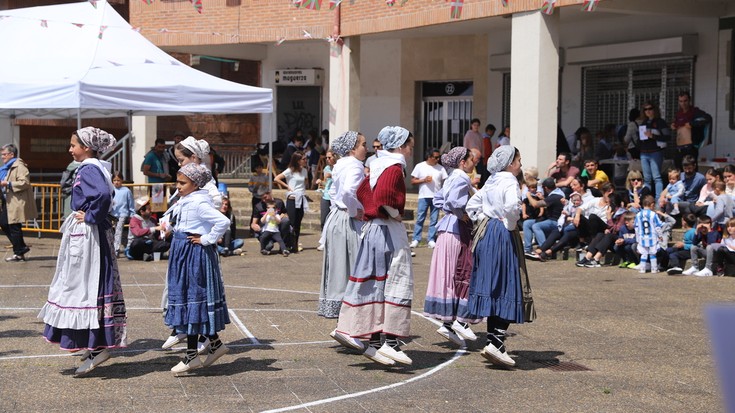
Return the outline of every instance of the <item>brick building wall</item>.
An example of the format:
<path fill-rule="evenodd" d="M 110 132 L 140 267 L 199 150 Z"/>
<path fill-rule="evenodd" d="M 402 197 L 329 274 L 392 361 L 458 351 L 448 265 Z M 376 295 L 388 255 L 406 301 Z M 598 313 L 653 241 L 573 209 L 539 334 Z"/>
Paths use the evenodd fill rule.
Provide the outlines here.
<path fill-rule="evenodd" d="M 329 0 L 323 0 L 321 11 L 307 10 L 294 7 L 291 0 L 266 1 L 250 0 L 209 0 L 204 2 L 203 13 L 199 15 L 187 0 L 156 1 L 150 5 L 137 1 L 130 2 L 130 21 L 133 26 L 144 28 L 141 32 L 154 43 L 160 46 L 225 44 L 276 42 L 280 37 L 289 40 L 303 40 L 303 30 L 307 31 L 315 38 L 324 38 L 332 34 L 335 23 L 335 11 L 329 11 Z M 388 7 L 383 0 L 355 0 L 354 3 L 343 1 L 340 7 L 340 24 L 342 37 L 414 28 L 458 21 L 450 18 L 451 2 L 432 0 L 410 0 L 403 6 Z M 508 7 L 503 7 L 500 0 L 465 0 L 460 20 L 483 18 L 540 9 L 545 0 L 511 0 Z M 581 5 L 584 0 L 557 0 L 557 6 Z M 166 28 L 165 34 L 159 31 Z"/>

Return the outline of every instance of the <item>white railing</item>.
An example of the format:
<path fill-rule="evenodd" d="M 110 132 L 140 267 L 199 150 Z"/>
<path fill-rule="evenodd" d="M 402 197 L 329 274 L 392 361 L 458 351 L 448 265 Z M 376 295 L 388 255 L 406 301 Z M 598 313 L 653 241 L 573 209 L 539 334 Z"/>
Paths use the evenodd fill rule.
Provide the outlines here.
<path fill-rule="evenodd" d="M 123 175 L 124 180 L 128 180 L 131 171 L 130 166 L 130 154 L 129 143 L 132 136 L 131 131 L 118 140 L 114 148 L 103 155 L 102 159 L 112 163 L 112 171 L 120 171 Z"/>

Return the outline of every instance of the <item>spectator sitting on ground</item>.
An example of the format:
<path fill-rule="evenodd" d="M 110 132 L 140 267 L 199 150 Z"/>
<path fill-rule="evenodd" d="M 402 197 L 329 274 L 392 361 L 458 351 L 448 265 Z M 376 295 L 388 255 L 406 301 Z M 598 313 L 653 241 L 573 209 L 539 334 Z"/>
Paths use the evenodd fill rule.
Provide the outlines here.
<path fill-rule="evenodd" d="M 685 275 L 706 276 L 713 276 L 712 268 L 715 251 L 719 248 L 722 237 L 722 233 L 720 228 L 713 225 L 711 218 L 705 215 L 698 218 L 696 230 L 690 253 L 691 263 L 691 267 L 682 273 Z M 706 258 L 704 269 L 699 270 L 699 258 L 704 257 Z"/>
<path fill-rule="evenodd" d="M 275 212 L 280 218 L 280 222 L 278 225 L 280 236 L 288 247 L 291 241 L 291 228 L 285 205 L 282 200 L 274 198 L 273 199 L 272 192 L 269 190 L 262 194 L 261 200 L 255 207 L 252 214 L 250 227 L 253 232 L 254 237 L 260 240 L 262 231 L 261 218 L 268 212 L 268 203 L 274 202 L 275 206 Z M 273 249 L 273 241 L 266 244 L 264 249 L 269 252 Z"/>
<path fill-rule="evenodd" d="M 722 240 L 721 247 L 715 252 L 714 263 L 717 266 L 714 268 L 722 268 L 723 275 L 735 275 L 732 273 L 728 273 L 728 269 L 726 265 L 732 266 L 731 265 L 735 264 L 735 218 L 731 218 L 727 223 L 727 232 L 728 236 Z"/>
<path fill-rule="evenodd" d="M 599 169 L 599 162 L 594 159 L 585 160 L 585 168 L 582 172 L 581 177 L 588 177 L 587 186 L 593 188 L 600 190 L 603 183 L 609 182 L 609 178 L 605 172 Z"/>
<path fill-rule="evenodd" d="M 724 182 L 722 178 L 722 172 L 714 168 L 709 168 L 705 174 L 705 178 L 706 182 L 700 191 L 697 201 L 694 206 L 690 205 L 689 209 L 696 217 L 707 213 L 709 207 L 714 204 L 714 200 L 716 197 L 714 193 L 714 183 L 718 181 Z M 725 186 L 725 193 L 727 193 L 727 189 Z"/>
<path fill-rule="evenodd" d="M 524 180 L 522 188 L 522 215 L 523 223 L 522 223 L 524 242 L 524 253 L 532 253 L 533 235 L 532 227 L 536 220 L 544 214 L 544 207 L 535 208 L 529 203 L 528 197 L 535 197 L 538 190 L 538 170 L 534 167 L 528 167 L 523 174 Z"/>
<path fill-rule="evenodd" d="M 171 239 L 171 234 L 164 231 L 163 227 L 158 224 L 156 219 L 152 217 L 152 211 L 149 196 L 144 196 L 136 199 L 135 203 L 136 207 L 136 214 L 130 218 L 129 229 L 128 247 L 126 250 L 126 255 L 128 259 L 149 261 L 153 261 L 153 253 L 163 253 L 169 251 Z"/>
<path fill-rule="evenodd" d="M 641 200 L 648 195 L 652 195 L 651 189 L 643 183 L 643 173 L 638 170 L 632 170 L 628 172 L 625 185 L 628 191 L 628 203 L 626 208 L 636 213 L 641 209 Z"/>
<path fill-rule="evenodd" d="M 269 255 L 271 250 L 267 249 L 269 241 L 271 245 L 276 241 L 279 245 L 282 255 L 287 256 L 291 253 L 286 246 L 279 232 L 279 225 L 283 218 L 283 214 L 276 214 L 276 204 L 274 201 L 266 202 L 267 209 L 265 215 L 261 216 L 260 223 L 262 227 L 262 231 L 259 239 L 260 243 L 261 253 L 264 255 Z"/>
<path fill-rule="evenodd" d="M 557 156 L 555 161 L 551 164 L 547 170 L 547 175 L 555 180 L 555 186 L 558 188 L 562 188 L 567 195 L 572 192 L 568 187 L 573 179 L 579 175 L 580 173 L 579 169 L 571 164 L 571 155 L 568 153 L 562 153 Z"/>
<path fill-rule="evenodd" d="M 689 259 L 691 255 L 691 248 L 694 242 L 695 234 L 695 226 L 697 218 L 692 213 L 682 216 L 682 227 L 685 231 L 682 241 L 675 242 L 673 246 L 667 248 L 666 252 L 668 256 L 668 265 L 667 274 L 671 275 L 682 274 L 684 265 L 687 259 Z"/>
<path fill-rule="evenodd" d="M 237 231 L 236 219 L 232 212 L 232 206 L 229 198 L 223 197 L 221 206 L 219 210 L 223 214 L 230 220 L 231 224 L 229 228 L 217 242 L 217 248 L 219 255 L 223 256 L 236 255 L 241 255 L 244 243 L 243 239 L 235 238 Z"/>
<path fill-rule="evenodd" d="M 679 206 L 679 202 L 681 202 L 684 194 L 684 184 L 680 178 L 682 173 L 677 169 L 675 168 L 668 171 L 668 181 L 669 183 L 661 193 L 659 199 L 659 206 L 668 213 L 672 215 L 677 215 L 680 213 Z"/>
<path fill-rule="evenodd" d="M 713 204 L 706 214 L 712 219 L 713 225 L 724 228 L 727 223 L 733 216 L 733 210 L 735 202 L 732 197 L 725 193 L 725 182 L 714 182 L 714 191 L 715 199 Z"/>
<path fill-rule="evenodd" d="M 538 244 L 543 244 L 546 240 L 547 236 L 555 229 L 557 229 L 557 221 L 561 215 L 564 207 L 563 199 L 565 199 L 564 194 L 560 189 L 555 187 L 555 182 L 553 178 L 546 178 L 542 183 L 542 187 L 543 191 L 538 192 L 535 197 L 527 197 L 532 207 L 537 208 L 545 207 L 544 219 L 538 219 L 532 226 L 532 230 Z"/>
<path fill-rule="evenodd" d="M 698 166 L 696 161 L 691 155 L 685 155 L 682 161 L 682 167 L 683 171 L 680 175 L 680 178 L 684 185 L 684 193 L 680 202 L 679 203 L 679 210 L 683 213 L 687 213 L 692 212 L 689 207 L 691 205 L 695 205 L 697 201 L 702 188 L 706 183 L 706 179 L 703 174 L 697 171 Z"/>
<path fill-rule="evenodd" d="M 574 217 L 578 208 L 582 206 L 583 200 L 581 194 L 574 192 L 570 197 L 557 221 L 557 225 L 548 235 L 544 242 L 538 246 L 534 254 L 526 255 L 531 259 L 537 259 L 541 261 L 545 261 L 552 257 L 558 251 L 568 246 L 573 246 L 577 245 L 579 239 L 577 229 L 574 223 Z"/>
<path fill-rule="evenodd" d="M 585 256 L 577 264 L 577 266 L 583 266 L 589 268 L 600 268 L 603 262 L 604 254 L 609 250 L 613 250 L 615 243 L 618 238 L 620 228 L 625 226 L 625 221 L 624 214 L 626 211 L 622 206 L 619 195 L 615 193 L 608 194 L 608 203 L 612 212 L 610 221 L 612 224 L 602 232 L 595 235 L 589 243 Z"/>
<path fill-rule="evenodd" d="M 620 226 L 614 248 L 616 255 L 620 258 L 621 262 L 618 268 L 634 268 L 638 263 L 638 257 L 635 250 L 636 245 L 635 222 L 635 213 L 631 211 L 627 211 L 623 216 L 624 221 L 624 225 Z"/>

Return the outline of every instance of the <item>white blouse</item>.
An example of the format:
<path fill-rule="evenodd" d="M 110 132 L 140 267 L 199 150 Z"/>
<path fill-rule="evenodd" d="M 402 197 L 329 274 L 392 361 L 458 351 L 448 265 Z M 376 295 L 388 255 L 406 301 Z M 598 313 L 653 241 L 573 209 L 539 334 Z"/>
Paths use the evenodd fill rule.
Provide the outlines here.
<path fill-rule="evenodd" d="M 487 181 L 480 191 L 473 195 L 467 205 L 466 210 L 469 216 L 474 220 L 479 220 L 485 217 L 499 219 L 509 231 L 515 230 L 521 214 L 521 194 L 518 180 L 510 172 L 502 171 L 491 176 Z"/>

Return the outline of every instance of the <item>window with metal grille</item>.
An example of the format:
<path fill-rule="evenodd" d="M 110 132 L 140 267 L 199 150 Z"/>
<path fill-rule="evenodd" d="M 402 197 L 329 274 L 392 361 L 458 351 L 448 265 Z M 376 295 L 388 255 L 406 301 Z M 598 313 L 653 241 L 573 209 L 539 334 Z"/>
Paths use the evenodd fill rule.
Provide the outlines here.
<path fill-rule="evenodd" d="M 582 125 L 594 133 L 601 130 L 608 124 L 618 125 L 627 123 L 628 113 L 634 106 L 639 108 L 647 101 L 651 101 L 659 106 L 662 119 L 672 122 L 678 109 L 677 100 L 678 93 L 685 91 L 693 92 L 694 58 L 666 60 L 589 67 L 583 68 L 582 107 Z"/>

